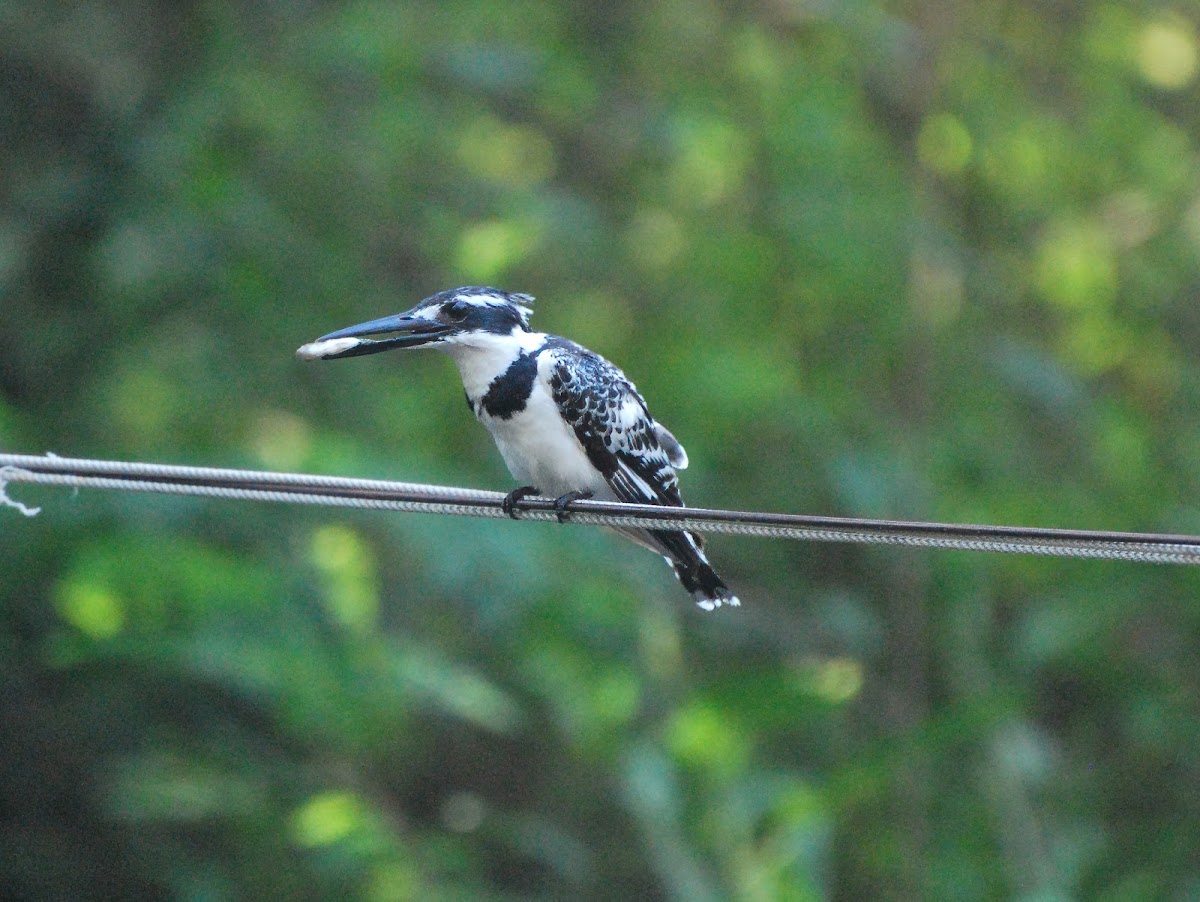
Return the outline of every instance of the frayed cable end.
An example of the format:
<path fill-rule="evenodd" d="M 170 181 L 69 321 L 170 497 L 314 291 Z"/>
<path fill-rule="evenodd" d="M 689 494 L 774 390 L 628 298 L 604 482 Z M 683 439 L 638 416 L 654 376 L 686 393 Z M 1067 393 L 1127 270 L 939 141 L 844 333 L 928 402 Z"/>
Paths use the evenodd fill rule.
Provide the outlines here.
<path fill-rule="evenodd" d="M 24 472 L 18 468 L 9 466 L 0 468 L 0 504 L 9 507 L 14 508 L 27 517 L 37 516 L 41 512 L 41 507 L 31 507 L 8 496 L 6 490 L 8 483 L 13 474 Z"/>

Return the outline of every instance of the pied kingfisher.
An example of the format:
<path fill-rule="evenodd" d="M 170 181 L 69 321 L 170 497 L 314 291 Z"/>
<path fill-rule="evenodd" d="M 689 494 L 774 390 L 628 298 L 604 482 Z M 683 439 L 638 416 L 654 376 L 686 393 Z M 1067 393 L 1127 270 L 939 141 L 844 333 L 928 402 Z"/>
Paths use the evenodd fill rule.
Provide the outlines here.
<path fill-rule="evenodd" d="M 470 410 L 489 429 L 510 472 L 523 485 L 506 496 L 504 510 L 515 517 L 514 501 L 534 492 L 556 497 L 560 521 L 570 500 L 585 498 L 683 507 L 675 473 L 689 462 L 685 450 L 672 434 L 652 417 L 633 383 L 611 362 L 567 339 L 531 330 L 529 324 L 531 296 L 484 287 L 465 287 L 434 294 L 408 311 L 336 331 L 298 349 L 302 359 L 337 359 L 396 349 L 432 347 L 445 351 L 458 366 Z M 701 609 L 740 604 L 704 556 L 701 536 L 688 531 L 619 527 L 620 533 L 663 556 Z"/>

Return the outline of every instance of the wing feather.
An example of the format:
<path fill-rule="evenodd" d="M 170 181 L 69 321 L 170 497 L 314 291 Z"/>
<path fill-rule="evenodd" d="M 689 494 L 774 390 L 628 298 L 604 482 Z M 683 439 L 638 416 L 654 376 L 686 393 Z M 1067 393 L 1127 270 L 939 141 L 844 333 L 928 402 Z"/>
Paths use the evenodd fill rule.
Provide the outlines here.
<path fill-rule="evenodd" d="M 627 502 L 683 507 L 674 467 L 687 467 L 687 454 L 671 433 L 654 420 L 634 385 L 613 364 L 573 343 L 558 338 L 548 349 L 553 355 L 549 381 L 552 395 L 564 419 L 571 425 L 591 463 L 602 473 L 618 499 Z M 740 604 L 704 556 L 702 539 L 698 534 L 676 529 L 617 528 L 620 533 L 664 556 L 683 585 L 701 607 L 710 610 L 722 604 Z"/>
<path fill-rule="evenodd" d="M 636 503 L 682 506 L 673 460 L 682 449 L 672 436 L 670 454 L 663 446 L 659 436 L 671 434 L 655 422 L 632 382 L 615 366 L 603 358 L 572 343 L 563 341 L 551 350 L 554 355 L 550 382 L 553 397 L 563 416 L 571 426 L 593 465 L 599 469 L 619 500 Z"/>

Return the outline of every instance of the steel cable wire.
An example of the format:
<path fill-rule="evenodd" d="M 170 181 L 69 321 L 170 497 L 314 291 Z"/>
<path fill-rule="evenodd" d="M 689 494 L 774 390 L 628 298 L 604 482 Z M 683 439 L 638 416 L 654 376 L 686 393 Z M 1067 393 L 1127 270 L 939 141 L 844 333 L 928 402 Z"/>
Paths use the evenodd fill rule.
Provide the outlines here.
<path fill-rule="evenodd" d="M 1200 537 L 1192 536 L 935 523 L 670 507 L 587 500 L 570 502 L 568 523 L 682 529 L 772 538 L 895 545 L 1175 564 L 1200 564 Z M 505 493 L 425 484 L 314 475 L 0 453 L 0 502 L 31 516 L 39 511 L 6 496 L 4 484 L 21 482 L 82 488 L 162 493 L 243 500 L 503 518 Z M 551 521 L 558 519 L 553 499 L 529 497 L 515 503 L 522 520 Z"/>

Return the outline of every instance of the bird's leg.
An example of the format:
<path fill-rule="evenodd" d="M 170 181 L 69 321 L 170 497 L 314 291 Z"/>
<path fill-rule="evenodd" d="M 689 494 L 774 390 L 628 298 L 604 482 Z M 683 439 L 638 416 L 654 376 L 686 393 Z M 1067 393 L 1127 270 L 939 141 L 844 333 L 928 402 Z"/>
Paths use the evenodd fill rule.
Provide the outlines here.
<path fill-rule="evenodd" d="M 570 491 L 560 496 L 555 500 L 554 505 L 558 521 L 561 523 L 565 522 L 569 512 L 566 509 L 567 504 L 573 501 L 592 498 L 594 493 L 590 490 L 583 490 L 581 491 Z"/>
<path fill-rule="evenodd" d="M 515 520 L 519 519 L 519 512 L 513 507 L 516 503 L 528 496 L 538 494 L 540 490 L 536 487 L 531 485 L 525 485 L 517 488 L 508 493 L 502 501 L 501 506 L 502 511 L 510 517 Z"/>

